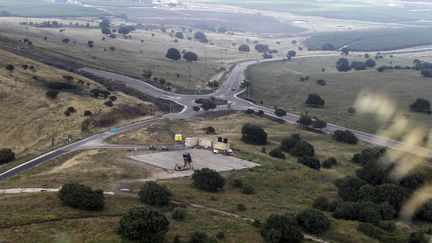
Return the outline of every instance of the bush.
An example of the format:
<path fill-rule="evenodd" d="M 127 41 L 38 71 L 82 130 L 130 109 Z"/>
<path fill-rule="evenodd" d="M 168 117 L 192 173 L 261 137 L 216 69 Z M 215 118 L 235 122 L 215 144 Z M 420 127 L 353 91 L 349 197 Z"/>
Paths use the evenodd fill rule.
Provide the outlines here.
<path fill-rule="evenodd" d="M 59 93 L 58 91 L 54 90 L 49 90 L 46 92 L 46 96 L 51 99 L 56 99 Z"/>
<path fill-rule="evenodd" d="M 337 165 L 337 161 L 336 158 L 332 157 L 330 157 L 328 158 L 322 162 L 322 167 L 324 168 L 328 168 L 328 169 L 333 167 L 333 166 Z"/>
<path fill-rule="evenodd" d="M 396 211 L 392 205 L 387 202 L 384 202 L 380 204 L 380 212 L 382 219 L 387 220 L 391 220 L 395 217 L 397 212 Z"/>
<path fill-rule="evenodd" d="M 341 198 L 345 201 L 357 201 L 359 198 L 359 193 L 358 195 L 359 190 L 362 186 L 366 184 L 366 182 L 357 177 L 353 176 L 345 176 L 347 177 L 337 179 L 335 182 L 335 185 L 338 189 L 338 193 Z"/>
<path fill-rule="evenodd" d="M 286 138 L 281 141 L 281 144 L 280 149 L 285 152 L 290 152 L 290 150 L 294 148 L 297 143 L 301 140 L 301 138 L 299 134 L 293 134 L 288 138 Z"/>
<path fill-rule="evenodd" d="M 189 243 L 204 243 L 208 242 L 209 238 L 207 234 L 203 232 L 197 231 L 190 234 Z"/>
<path fill-rule="evenodd" d="M 131 240 L 137 240 L 144 243 L 159 243 L 163 242 L 165 234 L 169 231 L 169 222 L 163 213 L 151 208 L 144 206 L 138 206 L 140 207 L 131 208 L 126 215 L 121 218 L 120 223 L 120 232 L 125 236 Z"/>
<path fill-rule="evenodd" d="M 379 212 L 379 206 L 371 202 L 339 202 L 337 206 L 334 212 L 333 211 L 333 216 L 338 219 L 356 220 L 373 224 L 377 224 L 381 220 L 381 216 Z"/>
<path fill-rule="evenodd" d="M 416 214 L 416 218 L 420 219 L 425 221 L 432 222 L 432 202 L 428 202 L 422 206 L 418 211 Z"/>
<path fill-rule="evenodd" d="M 223 188 L 224 184 L 224 179 L 219 173 L 214 170 L 206 168 L 203 169 L 194 171 L 193 175 L 192 176 L 193 185 L 198 188 L 207 191 L 212 192 L 216 192 Z"/>
<path fill-rule="evenodd" d="M 319 234 L 324 232 L 328 230 L 330 227 L 330 222 L 329 220 L 322 212 L 315 209 L 306 209 L 298 214 L 296 218 L 297 220 L 298 225 L 302 226 L 307 232 L 315 234 Z"/>
<path fill-rule="evenodd" d="M 313 124 L 313 121 L 311 117 L 307 115 L 301 115 L 298 121 L 296 122 L 299 123 L 301 125 L 305 126 L 309 126 Z"/>
<path fill-rule="evenodd" d="M 10 162 L 14 160 L 15 160 L 15 154 L 12 150 L 7 148 L 2 148 L 4 149 L 0 149 L 0 164 L 5 164 Z"/>
<path fill-rule="evenodd" d="M 104 106 L 105 105 L 108 107 L 112 107 L 113 106 L 113 102 L 111 100 L 107 100 L 109 101 L 104 102 Z"/>
<path fill-rule="evenodd" d="M 69 83 L 57 82 L 49 82 L 46 84 L 47 88 L 55 90 L 66 90 L 75 89 L 78 87 L 74 85 Z"/>
<path fill-rule="evenodd" d="M 329 211 L 331 212 L 335 210 L 336 206 L 336 202 L 331 202 L 327 197 L 321 196 L 314 200 L 313 204 L 313 208 L 314 208 L 325 211 Z"/>
<path fill-rule="evenodd" d="M 323 120 L 321 120 L 315 117 L 313 120 L 312 127 L 314 128 L 321 129 L 327 127 L 327 122 Z"/>
<path fill-rule="evenodd" d="M 314 148 L 310 143 L 303 141 L 299 141 L 301 142 L 296 143 L 296 145 L 289 151 L 291 155 L 299 157 L 310 156 L 314 156 Z"/>
<path fill-rule="evenodd" d="M 91 91 L 90 89 L 90 93 L 93 97 L 97 98 L 101 98 L 106 99 L 110 94 L 110 92 L 105 90 L 97 89 L 92 89 Z"/>
<path fill-rule="evenodd" d="M 246 210 L 246 206 L 242 203 L 238 203 L 240 204 L 237 204 L 237 210 L 241 211 L 245 211 Z"/>
<path fill-rule="evenodd" d="M 225 238 L 225 233 L 222 231 L 218 231 L 216 234 L 216 238 L 219 240 L 224 240 Z"/>
<path fill-rule="evenodd" d="M 339 130 L 334 132 L 333 137 L 336 141 L 345 143 L 350 144 L 356 144 L 358 143 L 358 139 L 351 131 L 347 130 L 343 131 Z"/>
<path fill-rule="evenodd" d="M 357 229 L 361 232 L 370 237 L 376 239 L 383 239 L 383 236 L 387 234 L 388 233 L 384 230 L 374 225 L 367 223 L 360 223 Z"/>
<path fill-rule="evenodd" d="M 352 159 L 353 162 L 356 163 L 363 165 L 371 161 L 377 160 L 384 154 L 385 150 L 386 149 L 378 148 L 367 148 L 363 150 L 358 154 L 355 154 Z"/>
<path fill-rule="evenodd" d="M 390 171 L 391 167 L 390 168 L 386 168 L 384 164 L 378 161 L 368 161 L 361 169 L 357 170 L 356 175 L 361 179 L 373 185 L 377 185 L 382 184 L 388 182 L 390 180 L 388 175 Z"/>
<path fill-rule="evenodd" d="M 317 94 L 311 93 L 313 94 L 309 94 L 307 100 L 306 99 L 305 103 L 307 106 L 316 107 L 321 107 L 325 105 L 325 101 Z"/>
<path fill-rule="evenodd" d="M 264 238 L 266 242 L 280 242 L 299 243 L 303 241 L 303 235 L 301 231 L 297 228 L 296 219 L 293 217 L 286 214 L 280 215 L 272 214 L 267 218 L 262 227 L 261 233 Z"/>
<path fill-rule="evenodd" d="M 215 134 L 216 131 L 214 127 L 210 126 L 205 128 L 204 129 L 207 135 L 208 134 Z"/>
<path fill-rule="evenodd" d="M 248 124 L 243 125 L 242 130 L 242 141 L 248 144 L 257 145 L 266 145 L 267 143 L 267 134 L 262 127 L 261 127 L 247 123 Z"/>
<path fill-rule="evenodd" d="M 247 184 L 243 186 L 241 191 L 242 193 L 247 195 L 254 194 L 255 194 L 255 188 L 251 185 Z"/>
<path fill-rule="evenodd" d="M 258 116 L 263 116 L 264 115 L 264 111 L 263 110 L 259 110 L 257 113 Z"/>
<path fill-rule="evenodd" d="M 414 103 L 410 105 L 410 109 L 415 112 L 419 112 L 429 114 L 431 113 L 431 105 L 429 101 L 425 99 L 421 98 L 418 98 Z"/>
<path fill-rule="evenodd" d="M 241 179 L 234 179 L 231 184 L 233 187 L 240 188 L 243 186 L 243 183 Z"/>
<path fill-rule="evenodd" d="M 304 156 L 300 158 L 299 158 L 297 162 L 309 167 L 316 170 L 319 170 L 321 167 L 320 161 L 316 158 L 311 156 Z"/>
<path fill-rule="evenodd" d="M 186 215 L 186 210 L 183 208 L 175 208 L 172 212 L 172 218 L 179 221 L 183 221 L 185 219 Z"/>
<path fill-rule="evenodd" d="M 72 106 L 71 106 L 67 108 L 67 111 L 71 113 L 75 113 L 76 111 L 74 107 Z"/>
<path fill-rule="evenodd" d="M 378 225 L 376 225 L 380 228 L 389 232 L 393 232 L 396 228 L 396 226 L 394 222 L 392 221 L 379 221 Z"/>
<path fill-rule="evenodd" d="M 151 181 L 144 183 L 140 190 L 138 194 L 140 201 L 148 205 L 155 206 L 168 205 L 171 199 L 172 195 L 172 194 L 167 188 L 165 185 L 160 185 L 155 182 Z"/>
<path fill-rule="evenodd" d="M 380 203 L 387 202 L 397 211 L 399 211 L 404 201 L 408 198 L 410 194 L 408 190 L 398 185 L 390 184 L 382 184 L 384 185 L 379 185 L 375 187 L 372 195 L 372 201 L 376 203 Z"/>
<path fill-rule="evenodd" d="M 247 114 L 253 114 L 256 112 L 252 109 L 248 109 L 244 112 Z"/>
<path fill-rule="evenodd" d="M 274 148 L 274 149 L 270 151 L 269 155 L 272 157 L 281 159 L 285 160 L 286 158 L 285 154 L 283 152 L 280 148 Z"/>
<path fill-rule="evenodd" d="M 93 190 L 89 187 L 84 185 L 76 184 L 64 184 L 58 193 L 59 199 L 66 205 L 71 207 L 80 209 L 93 211 L 94 210 L 104 210 L 105 201 L 104 194 L 102 190 Z"/>
<path fill-rule="evenodd" d="M 84 116 L 92 116 L 92 112 L 87 110 L 85 111 L 84 112 Z"/>

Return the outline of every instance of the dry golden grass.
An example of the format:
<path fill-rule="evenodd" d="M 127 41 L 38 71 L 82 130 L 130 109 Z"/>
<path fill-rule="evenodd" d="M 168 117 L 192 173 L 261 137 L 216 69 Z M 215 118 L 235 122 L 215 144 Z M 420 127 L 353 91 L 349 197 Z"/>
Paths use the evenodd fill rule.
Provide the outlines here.
<path fill-rule="evenodd" d="M 104 105 L 105 100 L 95 99 L 88 94 L 91 88 L 104 88 L 93 81 L 78 75 L 54 68 L 4 51 L 0 51 L 1 58 L 0 63 L 0 99 L 1 103 L 0 110 L 0 121 L 1 133 L 0 148 L 11 148 L 21 157 L 30 154 L 37 154 L 51 148 L 51 139 L 55 138 L 55 147 L 65 143 L 70 134 L 75 140 L 87 136 L 89 132 L 81 130 L 81 123 L 88 117 L 84 117 L 84 111 L 88 110 L 99 116 L 110 113 L 113 109 L 122 105 L 149 104 L 135 98 L 116 92 L 111 93 L 118 97 L 112 109 Z M 79 86 L 83 90 L 79 92 L 60 92 L 57 99 L 51 100 L 46 97 L 47 88 L 31 77 L 37 76 L 39 80 L 58 81 L 65 81 L 62 76 L 69 75 L 74 77 L 73 83 Z M 73 106 L 78 111 L 69 117 L 63 115 L 68 106 Z M 147 117 L 137 117 L 131 120 L 117 120 L 117 125 L 131 122 Z M 12 64 L 16 67 L 12 73 L 4 68 L 8 64 Z M 24 64 L 35 67 L 35 72 L 21 68 Z M 100 128 L 90 127 L 90 132 L 100 131 L 107 128 Z M 82 80 L 90 85 L 78 85 L 77 80 Z"/>

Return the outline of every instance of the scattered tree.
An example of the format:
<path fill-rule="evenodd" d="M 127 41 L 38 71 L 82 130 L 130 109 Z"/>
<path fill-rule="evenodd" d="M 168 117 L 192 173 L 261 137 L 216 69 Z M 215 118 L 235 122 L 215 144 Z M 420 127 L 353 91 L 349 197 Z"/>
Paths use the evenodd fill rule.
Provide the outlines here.
<path fill-rule="evenodd" d="M 280 148 L 275 148 L 269 152 L 269 155 L 272 157 L 279 158 L 285 160 L 286 158 L 285 154 L 283 152 Z"/>
<path fill-rule="evenodd" d="M 144 184 L 141 188 L 138 194 L 140 201 L 148 205 L 155 206 L 157 206 L 168 205 L 171 199 L 172 195 L 172 194 L 165 185 L 160 185 L 155 182 L 151 181 L 145 183 Z"/>
<path fill-rule="evenodd" d="M 76 184 L 64 184 L 58 193 L 59 199 L 66 205 L 75 208 L 86 210 L 103 210 L 105 204 L 104 200 L 105 200 L 103 191 L 98 189 L 99 190 L 93 190 L 89 187 L 84 185 Z"/>
<path fill-rule="evenodd" d="M 169 48 L 165 56 L 165 57 L 176 61 L 180 59 L 181 59 L 181 55 L 178 49 L 174 48 L 170 48 L 170 50 Z"/>
<path fill-rule="evenodd" d="M 338 71 L 341 72 L 346 72 L 352 69 L 351 68 L 349 61 L 345 58 L 341 58 L 337 61 L 336 66 Z"/>
<path fill-rule="evenodd" d="M 325 105 L 325 102 L 318 94 L 312 93 L 313 94 L 309 94 L 307 100 L 305 102 L 306 105 L 312 107 L 321 107 Z"/>
<path fill-rule="evenodd" d="M 2 148 L 4 149 L 0 149 L 0 164 L 5 164 L 10 162 L 14 160 L 15 160 L 15 154 L 12 150 L 7 148 Z"/>
<path fill-rule="evenodd" d="M 312 156 L 307 156 L 308 155 L 298 158 L 297 162 L 302 164 L 306 166 L 316 170 L 320 170 L 321 166 L 320 161 L 316 158 Z"/>
<path fill-rule="evenodd" d="M 183 59 L 187 60 L 185 61 L 191 62 L 198 61 L 198 57 L 197 54 L 196 54 L 193 52 L 187 52 L 183 55 Z"/>
<path fill-rule="evenodd" d="M 259 145 L 266 145 L 267 143 L 267 134 L 262 127 L 261 127 L 247 123 L 248 124 L 243 125 L 242 130 L 242 141 L 248 144 Z"/>
<path fill-rule="evenodd" d="M 192 176 L 193 185 L 198 188 L 207 191 L 212 192 L 216 192 L 222 189 L 224 185 L 225 181 L 223 177 L 217 172 L 214 170 L 206 168 L 203 169 L 194 171 L 193 175 Z"/>
<path fill-rule="evenodd" d="M 326 231 L 330 228 L 330 222 L 326 215 L 325 216 L 322 212 L 315 209 L 306 209 L 298 214 L 296 217 L 298 225 L 302 227 L 308 232 L 314 234 L 318 234 L 322 233 Z"/>
<path fill-rule="evenodd" d="M 358 139 L 353 132 L 352 132 L 348 130 L 342 131 L 343 130 L 338 130 L 333 134 L 333 138 L 337 141 L 349 144 L 356 144 L 358 143 Z"/>
<path fill-rule="evenodd" d="M 250 48 L 249 45 L 243 44 L 240 46 L 238 47 L 240 48 L 238 48 L 240 52 L 250 52 Z"/>

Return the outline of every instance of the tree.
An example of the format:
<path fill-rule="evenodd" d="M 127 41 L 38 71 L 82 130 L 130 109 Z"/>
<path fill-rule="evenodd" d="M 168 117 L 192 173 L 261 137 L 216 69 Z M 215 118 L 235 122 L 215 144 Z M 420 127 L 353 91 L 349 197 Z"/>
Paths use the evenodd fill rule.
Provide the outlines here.
<path fill-rule="evenodd" d="M 432 202 L 427 202 L 418 210 L 416 214 L 416 218 L 430 222 L 432 222 Z"/>
<path fill-rule="evenodd" d="M 356 220 L 373 224 L 378 224 L 379 220 L 381 220 L 381 216 L 379 212 L 379 206 L 371 202 L 339 202 L 332 216 L 338 219 Z"/>
<path fill-rule="evenodd" d="M 269 51 L 269 47 L 268 45 L 260 44 L 256 44 L 255 46 L 255 50 L 260 53 L 265 53 Z"/>
<path fill-rule="evenodd" d="M 351 68 L 357 70 L 366 70 L 368 67 L 366 63 L 365 62 L 357 61 L 353 61 L 351 64 Z"/>
<path fill-rule="evenodd" d="M 176 38 L 180 39 L 184 39 L 184 35 L 183 32 L 176 32 L 175 35 Z"/>
<path fill-rule="evenodd" d="M 289 52 L 288 50 L 287 57 L 289 59 L 291 59 L 296 56 L 296 52 L 292 50 L 290 50 Z"/>
<path fill-rule="evenodd" d="M 175 208 L 172 213 L 172 218 L 179 221 L 183 221 L 185 219 L 186 215 L 186 210 L 183 208 Z"/>
<path fill-rule="evenodd" d="M 194 231 L 196 232 L 192 232 L 190 235 L 188 243 L 205 243 L 209 242 L 209 238 L 207 234 L 203 232 L 199 231 Z"/>
<path fill-rule="evenodd" d="M 216 192 L 222 189 L 224 185 L 225 181 L 223 177 L 217 172 L 214 170 L 206 168 L 203 169 L 194 171 L 194 172 L 192 176 L 192 184 L 196 187 L 203 190 L 211 192 Z"/>
<path fill-rule="evenodd" d="M 286 158 L 285 154 L 283 152 L 280 148 L 274 148 L 274 149 L 270 151 L 269 155 L 272 157 L 279 158 L 285 160 Z"/>
<path fill-rule="evenodd" d="M 183 55 L 183 59 L 184 59 L 189 62 L 198 61 L 198 58 L 197 54 L 196 54 L 193 52 L 187 52 Z"/>
<path fill-rule="evenodd" d="M 425 68 L 421 70 L 421 75 L 425 77 L 432 77 L 432 69 L 428 68 Z"/>
<path fill-rule="evenodd" d="M 385 149 L 377 148 L 366 148 L 359 153 L 355 154 L 352 159 L 353 162 L 361 165 L 365 165 L 367 163 L 371 161 L 375 161 L 379 159 L 385 152 Z"/>
<path fill-rule="evenodd" d="M 372 201 L 376 203 L 380 203 L 387 202 L 397 211 L 399 211 L 401 207 L 404 202 L 409 196 L 410 194 L 408 190 L 398 185 L 392 184 L 383 184 L 375 187 L 373 192 L 371 196 Z"/>
<path fill-rule="evenodd" d="M 202 31 L 198 31 L 194 34 L 194 38 L 200 42 L 204 43 L 208 43 L 209 42 L 206 35 Z"/>
<path fill-rule="evenodd" d="M 299 124 L 305 126 L 309 126 L 313 124 L 313 121 L 311 117 L 305 114 L 302 114 L 297 122 Z"/>
<path fill-rule="evenodd" d="M 109 28 L 102 28 L 101 30 L 102 34 L 107 35 L 111 35 L 111 29 Z"/>
<path fill-rule="evenodd" d="M 138 194 L 140 201 L 146 204 L 151 206 L 155 206 L 168 205 L 171 199 L 172 195 L 172 194 L 165 185 L 160 185 L 155 182 L 151 181 L 144 183 L 140 190 Z"/>
<path fill-rule="evenodd" d="M 78 184 L 64 184 L 58 193 L 59 199 L 66 205 L 71 207 L 80 209 L 93 211 L 94 210 L 103 210 L 105 205 L 105 201 L 104 194 L 102 190 L 93 190 L 89 187 L 84 185 Z"/>
<path fill-rule="evenodd" d="M 130 32 L 134 30 L 134 27 L 131 26 L 121 25 L 117 31 L 119 33 L 123 35 L 124 36 L 128 35 Z"/>
<path fill-rule="evenodd" d="M 302 227 L 308 232 L 314 234 L 318 234 L 322 233 L 326 231 L 330 228 L 330 222 L 328 218 L 321 211 L 314 209 L 306 209 L 299 213 L 296 217 L 298 225 Z"/>
<path fill-rule="evenodd" d="M 15 154 L 12 150 L 7 148 L 2 148 L 4 149 L 0 149 L 0 164 L 5 164 L 10 162 L 14 160 L 15 160 Z"/>
<path fill-rule="evenodd" d="M 338 130 L 334 132 L 333 137 L 336 141 L 345 143 L 350 144 L 356 144 L 358 143 L 358 139 L 353 132 L 352 132 L 348 130 L 342 131 L 343 130 Z"/>
<path fill-rule="evenodd" d="M 346 72 L 352 69 L 351 68 L 349 61 L 345 58 L 341 58 L 337 61 L 336 66 L 337 70 L 340 72 Z"/>
<path fill-rule="evenodd" d="M 51 99 L 56 99 L 59 93 L 59 91 L 55 90 L 49 90 L 46 92 L 46 96 Z"/>
<path fill-rule="evenodd" d="M 293 134 L 288 138 L 286 138 L 281 141 L 280 149 L 285 152 L 289 152 L 295 147 L 297 143 L 301 141 L 301 138 L 299 134 Z"/>
<path fill-rule="evenodd" d="M 201 111 L 199 110 L 202 109 L 198 106 L 194 106 L 192 107 L 195 112 Z"/>
<path fill-rule="evenodd" d="M 249 45 L 243 44 L 240 46 L 238 47 L 240 48 L 238 48 L 240 52 L 250 52 L 250 48 Z"/>
<path fill-rule="evenodd" d="M 313 128 L 321 129 L 327 127 L 327 122 L 323 120 L 321 120 L 315 117 L 313 120 L 312 127 L 313 125 Z"/>
<path fill-rule="evenodd" d="M 217 106 L 215 102 L 211 100 L 205 99 L 207 100 L 204 100 L 201 104 L 201 108 L 205 111 L 207 111 L 215 109 Z"/>
<path fill-rule="evenodd" d="M 370 59 L 368 59 L 365 63 L 367 67 L 372 68 L 376 66 L 376 62 L 374 60 Z"/>
<path fill-rule="evenodd" d="M 90 40 L 88 42 L 88 46 L 89 48 L 93 48 L 94 46 L 94 41 Z"/>
<path fill-rule="evenodd" d="M 336 165 L 337 165 L 337 161 L 336 158 L 332 157 L 330 157 L 328 158 L 322 162 L 322 167 L 329 169 Z"/>
<path fill-rule="evenodd" d="M 312 156 L 307 156 L 308 155 L 298 158 L 297 162 L 311 168 L 316 170 L 320 170 L 321 166 L 320 161 L 316 158 Z"/>
<path fill-rule="evenodd" d="M 282 118 L 283 117 L 287 115 L 287 112 L 284 110 L 280 108 L 277 108 L 274 113 L 274 114 L 280 118 L 281 120 Z"/>
<path fill-rule="evenodd" d="M 301 141 L 297 143 L 296 144 L 290 151 L 290 154 L 297 157 L 310 156 L 314 156 L 314 148 L 310 143 L 303 141 Z"/>
<path fill-rule="evenodd" d="M 417 112 L 429 114 L 431 113 L 431 105 L 429 101 L 425 99 L 421 98 L 418 98 L 414 103 L 410 105 L 410 109 L 415 112 Z"/>
<path fill-rule="evenodd" d="M 325 102 L 318 94 L 312 93 L 313 94 L 309 94 L 307 100 L 305 102 L 306 105 L 312 107 L 321 107 L 325 105 Z"/>
<path fill-rule="evenodd" d="M 6 68 L 7 71 L 12 72 L 13 72 L 15 68 L 14 65 L 10 64 L 7 64 L 5 68 Z"/>
<path fill-rule="evenodd" d="M 328 198 L 324 196 L 321 196 L 314 200 L 313 204 L 313 208 L 314 208 L 325 211 L 330 211 L 330 212 L 335 210 L 337 202 L 331 202 Z"/>
<path fill-rule="evenodd" d="M 169 48 L 165 56 L 165 57 L 176 61 L 180 59 L 181 59 L 182 56 L 181 55 L 178 49 L 174 48 L 170 48 L 170 50 Z"/>
<path fill-rule="evenodd" d="M 248 124 L 243 125 L 242 130 L 242 141 L 248 144 L 257 145 L 266 145 L 267 143 L 267 134 L 262 127 L 261 127 L 247 123 Z"/>
<path fill-rule="evenodd" d="M 279 215 L 275 214 L 271 214 L 266 220 L 263 225 L 261 232 L 262 236 L 264 237 L 266 242 L 277 243 L 299 243 L 303 241 L 303 235 L 301 231 L 297 227 L 296 219 L 293 217 L 286 214 Z"/>
<path fill-rule="evenodd" d="M 144 243 L 159 243 L 163 242 L 165 234 L 169 231 L 169 222 L 163 213 L 149 207 L 145 206 L 138 206 L 140 207 L 131 208 L 126 215 L 121 218 L 120 223 L 120 230 L 121 234 L 125 236 L 131 240 L 137 240 Z"/>
<path fill-rule="evenodd" d="M 99 23 L 99 27 L 102 29 L 110 28 L 111 24 L 110 20 L 106 18 L 103 18 L 101 22 Z"/>
<path fill-rule="evenodd" d="M 366 182 L 357 177 L 353 176 L 345 176 L 347 177 L 340 178 L 335 181 L 335 185 L 338 189 L 338 193 L 341 198 L 345 201 L 356 201 L 360 198 L 358 192 L 363 185 L 366 185 Z"/>

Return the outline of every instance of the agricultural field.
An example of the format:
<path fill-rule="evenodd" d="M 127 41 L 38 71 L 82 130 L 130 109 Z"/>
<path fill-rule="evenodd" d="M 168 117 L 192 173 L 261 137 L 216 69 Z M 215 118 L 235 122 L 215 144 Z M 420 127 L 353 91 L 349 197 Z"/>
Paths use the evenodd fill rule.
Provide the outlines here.
<path fill-rule="evenodd" d="M 73 24 L 85 25 L 86 21 L 55 20 L 64 23 L 65 32 L 60 32 L 58 28 L 41 28 L 18 25 L 24 21 L 30 21 L 41 22 L 36 19 L 7 18 L 0 28 L 1 36 L 16 41 L 26 38 L 32 41 L 31 49 L 35 49 L 40 52 L 81 64 L 99 68 L 135 77 L 142 78 L 143 71 L 151 71 L 154 77 L 165 80 L 178 88 L 186 87 L 191 90 L 198 89 L 210 89 L 206 86 L 208 81 L 221 79 L 233 63 L 243 60 L 258 58 L 262 55 L 254 50 L 254 41 L 268 45 L 279 52 L 275 57 L 284 56 L 288 50 L 298 48 L 299 44 L 291 44 L 292 38 L 284 38 L 273 40 L 244 35 L 232 35 L 206 32 L 207 38 L 215 45 L 204 44 L 194 40 L 188 40 L 187 37 L 193 37 L 194 32 L 184 31 L 178 28 L 162 31 L 158 28 L 138 29 L 131 33 L 133 39 L 125 39 L 120 36 L 114 39 L 109 38 L 102 40 L 104 36 L 99 28 L 94 28 L 98 25 L 98 20 L 91 20 L 89 28 L 65 27 Z M 167 50 L 172 47 L 176 48 L 181 51 L 194 51 L 199 57 L 197 62 L 189 63 L 183 60 L 174 61 L 165 57 Z M 240 53 L 237 48 L 242 44 L 249 44 L 251 48 L 251 53 Z M 171 30 L 184 32 L 184 39 L 177 39 L 170 36 Z M 89 49 L 88 40 L 94 41 L 94 47 Z M 65 38 L 69 39 L 69 43 L 62 42 Z M 113 20 L 117 25 L 119 20 Z"/>
<path fill-rule="evenodd" d="M 113 125 L 119 125 L 149 118 L 152 110 L 159 115 L 158 108 L 152 104 L 118 92 L 111 92 L 111 96 L 116 97 L 112 107 L 105 105 L 108 99 L 98 99 L 92 96 L 90 91 L 94 89 L 106 89 L 99 84 L 84 77 L 48 66 L 38 62 L 4 51 L 0 51 L 0 55 L 4 58 L 0 60 L 0 100 L 2 101 L 0 123 L 2 127 L 0 148 L 11 148 L 17 155 L 17 161 L 0 167 L 2 171 L 23 161 L 53 148 L 52 141 L 55 147 L 66 144 L 70 135 L 73 140 L 85 137 L 92 133 L 104 131 Z M 48 90 L 54 90 L 58 92 L 56 98 L 50 98 L 47 94 Z M 68 117 L 65 113 L 68 107 L 73 107 L 75 111 L 70 112 Z M 6 69 L 7 65 L 11 65 L 15 68 L 12 72 Z M 130 109 L 142 112 L 130 115 Z M 85 111 L 91 112 L 85 116 Z M 147 114 L 138 117 L 137 114 Z"/>
<path fill-rule="evenodd" d="M 428 27 L 407 27 L 405 28 L 381 29 L 367 30 L 339 32 L 319 33 L 313 35 L 304 42 L 309 50 L 321 50 L 324 45 L 329 43 L 333 45 L 336 50 L 346 46 L 349 50 L 365 52 L 372 51 L 382 51 L 400 49 L 418 46 L 428 45 L 432 44 L 432 28 Z"/>
<path fill-rule="evenodd" d="M 0 7 L 0 16 L 15 16 L 38 17 L 76 17 L 103 16 L 103 11 L 99 10 L 95 8 L 85 7 L 69 4 L 55 4 L 51 2 L 44 0 L 22 0 L 18 1 L 8 0 L 2 0 Z"/>
<path fill-rule="evenodd" d="M 374 133 L 393 124 L 395 120 L 377 120 L 374 115 L 364 115 L 348 113 L 348 109 L 366 92 L 389 98 L 410 126 L 420 125 L 430 128 L 432 116 L 426 114 L 410 112 L 408 107 L 418 98 L 432 99 L 429 91 L 432 86 L 432 80 L 423 77 L 419 71 L 405 70 L 398 70 L 379 72 L 374 69 L 363 71 L 353 71 L 341 73 L 336 70 L 335 64 L 339 57 L 318 57 L 314 58 L 297 59 L 287 62 L 278 62 L 264 63 L 252 66 L 246 71 L 246 79 L 252 83 L 249 94 L 250 98 L 269 107 L 277 106 L 298 114 L 307 113 L 312 116 L 316 116 L 329 122 L 364 131 Z M 401 57 L 394 57 L 386 56 L 377 61 L 377 67 L 384 65 L 412 66 L 412 59 Z M 309 93 L 318 93 L 326 102 L 324 108 L 313 108 L 305 107 L 304 103 Z M 366 58 L 353 54 L 347 57 L 350 61 L 357 60 L 365 61 Z M 326 86 L 321 86 L 315 82 L 320 79 L 326 80 Z M 301 82 L 300 79 L 307 76 L 311 78 L 307 81 Z M 247 97 L 247 92 L 242 96 Z M 321 71 L 324 67 L 325 72 Z"/>

